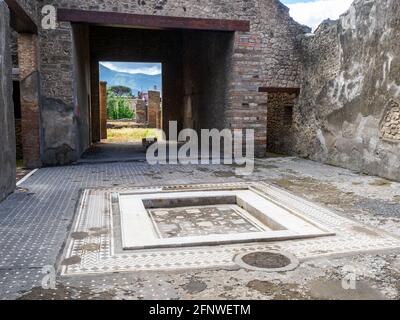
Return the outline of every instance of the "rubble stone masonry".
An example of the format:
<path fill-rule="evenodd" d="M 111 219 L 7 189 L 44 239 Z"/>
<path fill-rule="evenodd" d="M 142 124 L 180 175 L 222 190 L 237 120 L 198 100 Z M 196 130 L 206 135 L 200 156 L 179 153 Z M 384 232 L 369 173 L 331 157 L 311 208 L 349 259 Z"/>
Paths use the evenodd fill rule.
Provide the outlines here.
<path fill-rule="evenodd" d="M 399 137 L 400 127 L 399 114 L 400 92 L 400 0 L 355 0 L 351 7 L 337 22 L 329 21 L 320 26 L 315 35 L 306 37 L 303 42 L 303 70 L 301 84 L 301 95 L 294 109 L 293 142 L 289 148 L 293 154 L 299 155 L 323 162 L 395 180 L 400 180 L 400 141 Z"/>

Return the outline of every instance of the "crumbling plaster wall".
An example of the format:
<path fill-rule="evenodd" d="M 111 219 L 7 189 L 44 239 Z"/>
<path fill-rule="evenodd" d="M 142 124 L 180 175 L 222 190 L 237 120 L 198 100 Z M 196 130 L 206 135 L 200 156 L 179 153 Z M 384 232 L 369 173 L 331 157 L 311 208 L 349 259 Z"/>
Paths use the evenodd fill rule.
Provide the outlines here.
<path fill-rule="evenodd" d="M 316 160 L 392 179 L 400 179 L 400 24 L 400 2 L 396 0 L 356 0 L 348 11 L 336 22 L 328 21 L 321 25 L 314 36 L 307 36 L 303 42 L 304 67 L 301 84 L 301 94 L 295 109 L 293 129 L 295 138 L 290 149 L 293 153 Z"/>

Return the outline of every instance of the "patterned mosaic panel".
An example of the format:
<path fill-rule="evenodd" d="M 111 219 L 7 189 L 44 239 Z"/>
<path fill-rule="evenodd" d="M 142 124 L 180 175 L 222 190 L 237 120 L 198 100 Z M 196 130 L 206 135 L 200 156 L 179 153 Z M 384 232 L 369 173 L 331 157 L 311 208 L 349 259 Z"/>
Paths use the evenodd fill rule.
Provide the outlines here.
<path fill-rule="evenodd" d="M 263 229 L 245 218 L 238 205 L 219 205 L 217 206 L 191 207 L 183 208 L 161 209 L 148 210 L 157 228 L 160 238 L 184 237 L 201 236 L 221 234 L 231 234 L 255 232 L 263 231 Z"/>
<path fill-rule="evenodd" d="M 68 240 L 61 267 L 61 275 L 77 275 L 81 274 L 153 270 L 171 270 L 195 268 L 227 268 L 235 266 L 233 260 L 236 255 L 245 252 L 261 250 L 279 250 L 294 254 L 300 260 L 335 254 L 343 254 L 385 250 L 400 248 L 400 240 L 393 236 L 380 231 L 370 229 L 356 222 L 313 204 L 278 188 L 262 183 L 233 183 L 229 184 L 184 185 L 180 186 L 160 187 L 163 191 L 202 190 L 230 190 L 250 187 L 264 195 L 273 201 L 278 201 L 283 207 L 295 209 L 304 217 L 335 232 L 336 236 L 302 240 L 236 245 L 226 245 L 211 247 L 133 251 L 116 252 L 114 241 L 114 230 L 111 206 L 111 198 L 113 193 L 137 192 L 144 188 L 87 189 L 83 194 L 71 235 Z"/>

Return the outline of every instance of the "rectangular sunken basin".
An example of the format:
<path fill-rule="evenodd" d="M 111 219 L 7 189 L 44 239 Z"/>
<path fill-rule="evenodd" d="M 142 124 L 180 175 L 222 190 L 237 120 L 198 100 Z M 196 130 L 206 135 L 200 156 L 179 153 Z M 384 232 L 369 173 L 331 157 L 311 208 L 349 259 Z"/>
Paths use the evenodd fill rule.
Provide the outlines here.
<path fill-rule="evenodd" d="M 149 190 L 138 194 L 119 194 L 119 205 L 121 220 L 122 245 L 124 250 L 196 246 L 286 240 L 327 236 L 334 234 L 306 218 L 299 212 L 279 204 L 276 199 L 272 199 L 256 190 L 250 188 L 246 189 L 219 191 L 190 191 L 182 192 Z"/>

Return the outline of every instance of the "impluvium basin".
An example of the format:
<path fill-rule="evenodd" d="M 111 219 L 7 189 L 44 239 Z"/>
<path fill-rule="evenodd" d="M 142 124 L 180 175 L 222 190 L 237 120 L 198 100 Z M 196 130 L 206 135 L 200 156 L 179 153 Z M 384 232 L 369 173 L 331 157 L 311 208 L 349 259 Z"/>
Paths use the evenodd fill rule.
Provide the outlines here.
<path fill-rule="evenodd" d="M 145 249 L 169 247 L 180 247 L 227 244 L 266 241 L 285 240 L 326 236 L 333 235 L 333 233 L 314 223 L 291 208 L 283 206 L 255 190 L 249 189 L 238 189 L 240 190 L 169 192 L 154 192 L 150 189 L 148 193 L 134 194 L 119 194 L 119 204 L 121 219 L 122 246 L 124 250 Z"/>

